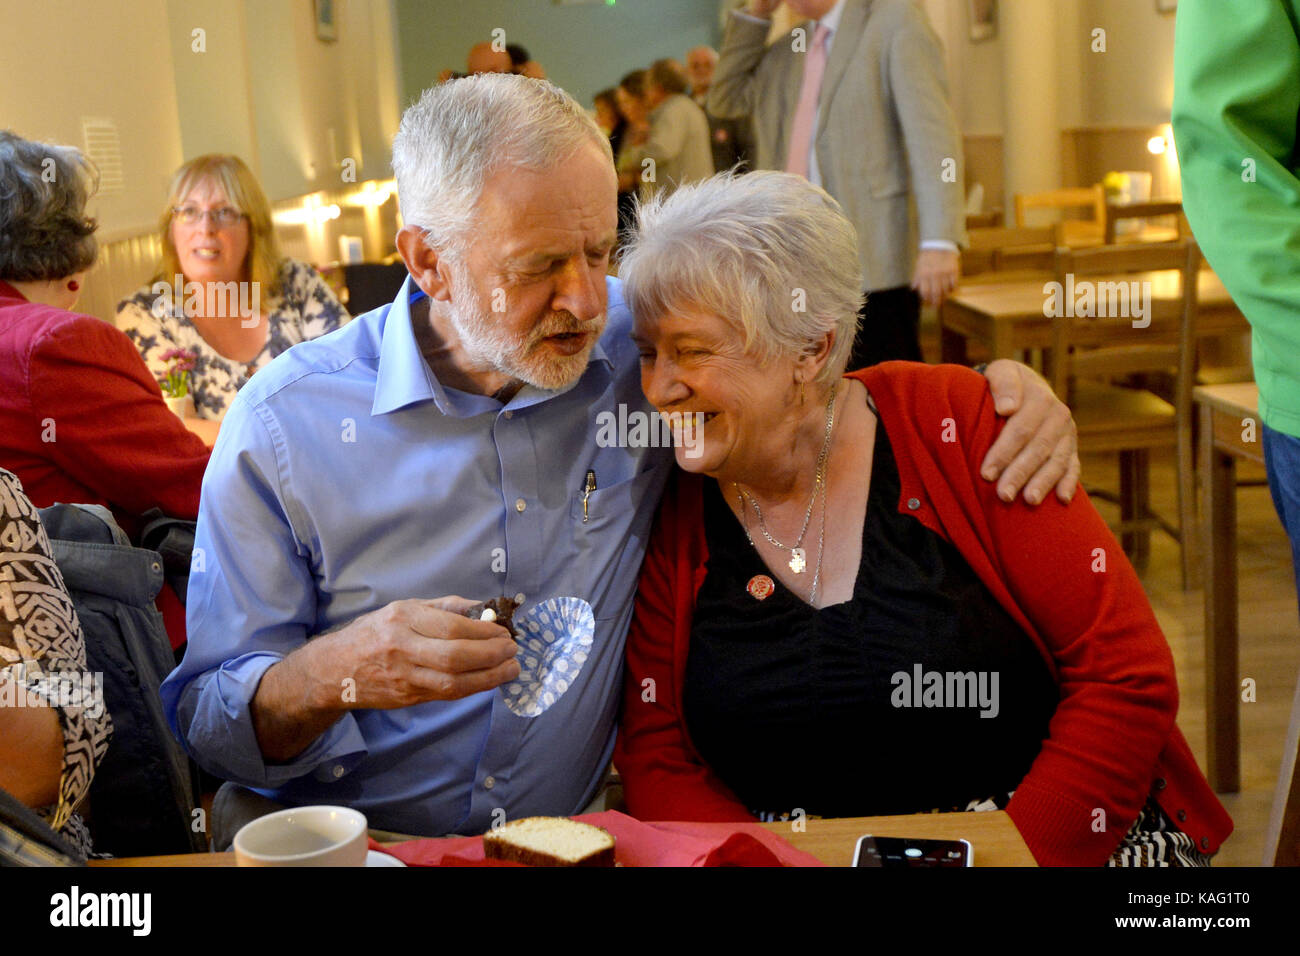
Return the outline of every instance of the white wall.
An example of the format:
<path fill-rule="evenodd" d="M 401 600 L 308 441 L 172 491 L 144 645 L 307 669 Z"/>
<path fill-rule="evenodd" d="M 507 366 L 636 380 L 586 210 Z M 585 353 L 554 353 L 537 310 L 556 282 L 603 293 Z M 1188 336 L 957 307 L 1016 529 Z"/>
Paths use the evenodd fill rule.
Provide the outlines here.
<path fill-rule="evenodd" d="M 337 43 L 317 40 L 311 0 L 40 0 L 0 0 L 6 47 L 0 59 L 0 125 L 26 137 L 84 147 L 81 117 L 108 117 L 118 125 L 126 189 L 119 195 L 100 195 L 90 209 L 100 220 L 101 238 L 154 228 L 171 174 L 185 160 L 210 152 L 236 153 L 249 163 L 272 201 L 344 185 L 336 161 L 349 156 L 357 161 L 356 180 L 388 177 L 390 143 L 399 118 L 398 64 L 390 0 L 349 0 L 335 5 L 339 18 Z M 203 29 L 204 52 L 194 50 L 194 29 Z M 333 129 L 337 147 L 331 152 L 329 130 Z"/>
<path fill-rule="evenodd" d="M 1085 74 L 1088 90 L 1085 105 L 1084 124 L 1101 126 L 1135 126 L 1168 122 L 1172 103 L 1174 16 L 1157 13 L 1153 0 L 1088 0 L 1085 27 L 1106 29 L 1107 50 L 1105 54 L 1096 54 L 1096 67 Z"/>
<path fill-rule="evenodd" d="M 83 146 L 81 117 L 105 117 L 117 124 L 122 152 L 124 188 L 120 195 L 102 195 L 91 201 L 90 212 L 99 218 L 101 238 L 155 227 L 170 174 L 183 160 L 165 0 L 43 0 L 39 3 L 5 0 L 0 5 L 0 20 L 4 29 L 4 51 L 0 58 L 0 125 L 26 138 Z"/>
<path fill-rule="evenodd" d="M 1043 39 L 1056 47 L 1060 128 L 1148 126 L 1168 121 L 1172 95 L 1174 16 L 1157 13 L 1153 0 L 1003 0 L 1003 3 L 1054 3 L 1057 9 L 1057 36 Z M 964 134 L 999 134 L 1002 112 L 1001 35 L 977 43 L 969 39 L 969 0 L 919 0 L 947 47 L 951 99 Z M 1092 52 L 1093 29 L 1105 29 L 1106 52 Z M 1030 76 L 1016 79 L 1030 86 L 1043 78 Z"/>
<path fill-rule="evenodd" d="M 215 9 L 210 0 L 166 0 L 174 78 L 184 159 L 211 153 L 237 154 L 259 175 L 257 150 L 251 119 L 253 105 L 248 80 L 248 55 L 244 7 L 236 2 Z"/>
<path fill-rule="evenodd" d="M 325 43 L 317 39 L 312 4 L 293 0 L 246 0 L 252 99 L 263 186 L 273 200 L 344 185 L 339 164 L 349 158 L 355 161 L 355 181 L 388 177 L 391 140 L 400 117 L 397 111 L 397 71 L 388 0 L 353 0 L 335 5 L 339 17 L 337 42 Z"/>

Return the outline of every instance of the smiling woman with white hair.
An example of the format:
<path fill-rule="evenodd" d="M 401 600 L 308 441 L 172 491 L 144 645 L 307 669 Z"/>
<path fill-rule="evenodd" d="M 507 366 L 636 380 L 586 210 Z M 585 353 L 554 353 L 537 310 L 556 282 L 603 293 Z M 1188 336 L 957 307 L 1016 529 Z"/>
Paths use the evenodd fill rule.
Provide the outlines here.
<path fill-rule="evenodd" d="M 800 176 L 761 172 L 691 185 L 641 210 L 639 230 L 620 263 L 647 398 L 663 413 L 702 415 L 702 432 L 676 453 L 680 470 L 665 497 L 646 558 L 629 638 L 624 723 L 616 755 L 632 813 L 647 819 L 750 820 L 788 815 L 853 816 L 1005 807 L 1040 864 L 1204 864 L 1232 828 L 1174 722 L 1178 695 L 1170 652 L 1132 567 L 1085 495 L 1031 505 L 1003 501 L 979 471 L 1002 428 L 982 377 L 964 368 L 894 362 L 843 375 L 859 306 L 856 235 L 836 201 Z"/>

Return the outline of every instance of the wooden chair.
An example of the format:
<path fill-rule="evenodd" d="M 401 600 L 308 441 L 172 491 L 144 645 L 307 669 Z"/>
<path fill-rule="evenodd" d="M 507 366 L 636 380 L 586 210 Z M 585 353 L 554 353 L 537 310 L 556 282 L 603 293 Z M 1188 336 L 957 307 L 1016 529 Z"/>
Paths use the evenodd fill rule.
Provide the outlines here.
<path fill-rule="evenodd" d="M 1087 220 L 1063 220 L 1060 225 L 1063 244 L 1069 246 L 1096 244 L 1103 241 L 1105 233 L 1106 207 L 1104 190 L 1100 183 L 1089 187 L 1067 188 L 1035 193 L 1016 194 L 1014 201 L 1016 227 L 1028 226 L 1025 214 L 1027 210 L 1036 208 L 1069 209 L 1082 207 L 1091 210 L 1092 218 Z"/>
<path fill-rule="evenodd" d="M 1184 239 L 1190 234 L 1184 215 L 1181 201 L 1172 200 L 1119 204 L 1106 204 L 1104 216 L 1105 225 L 1104 244 L 1111 245 L 1117 242 L 1117 222 L 1136 219 L 1141 220 L 1171 216 L 1175 217 L 1177 239 Z"/>
<path fill-rule="evenodd" d="M 967 213 L 965 217 L 966 230 L 1002 227 L 1002 209 L 995 209 L 987 212 L 973 213 Z"/>
<path fill-rule="evenodd" d="M 1137 567 L 1145 564 L 1151 527 L 1159 527 L 1180 542 L 1183 590 L 1195 582 L 1195 544 L 1197 540 L 1191 400 L 1195 354 L 1194 328 L 1199 250 L 1192 241 L 1181 243 L 1121 245 L 1072 250 L 1063 246 L 1056 252 L 1056 274 L 1063 300 L 1086 291 L 1080 282 L 1089 282 L 1095 298 L 1094 313 L 1105 312 L 1105 317 L 1073 316 L 1067 306 L 1053 320 L 1051 383 L 1059 396 L 1070 406 L 1078 428 L 1079 452 L 1119 452 L 1120 462 L 1120 535 L 1125 549 Z M 1164 447 L 1175 448 L 1177 464 L 1178 523 L 1173 525 L 1151 511 L 1149 501 L 1149 451 Z M 1164 269 L 1182 270 L 1182 296 L 1177 300 L 1151 298 L 1129 284 L 1142 281 L 1135 274 Z M 1174 380 L 1172 404 L 1149 390 L 1117 384 L 1116 379 L 1171 372 Z M 1147 299 L 1148 314 L 1139 321 L 1131 296 Z"/>
<path fill-rule="evenodd" d="M 968 229 L 968 245 L 962 255 L 963 284 L 971 277 L 994 281 L 1014 281 L 1021 277 L 1034 278 L 1041 272 L 1045 275 L 1053 270 L 1055 249 L 1058 244 L 1059 228 L 1048 227 L 996 228 Z M 1028 276 L 1020 276 L 1021 272 L 1033 272 Z"/>

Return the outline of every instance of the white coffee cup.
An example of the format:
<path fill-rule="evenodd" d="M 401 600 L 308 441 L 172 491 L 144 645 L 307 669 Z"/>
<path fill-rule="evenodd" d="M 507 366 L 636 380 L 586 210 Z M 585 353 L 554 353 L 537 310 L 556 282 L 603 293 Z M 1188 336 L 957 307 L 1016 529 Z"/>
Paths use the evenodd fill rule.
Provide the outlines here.
<path fill-rule="evenodd" d="M 308 806 L 277 811 L 249 822 L 236 833 L 233 844 L 238 866 L 262 867 L 357 867 L 365 865 L 368 849 L 367 821 L 363 814 L 348 808 L 332 806 Z"/>

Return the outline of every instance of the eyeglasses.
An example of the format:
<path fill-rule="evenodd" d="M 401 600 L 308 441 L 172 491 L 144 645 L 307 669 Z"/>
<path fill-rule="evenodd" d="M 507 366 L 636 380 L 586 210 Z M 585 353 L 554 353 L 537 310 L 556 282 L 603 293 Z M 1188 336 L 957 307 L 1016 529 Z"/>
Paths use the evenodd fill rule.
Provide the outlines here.
<path fill-rule="evenodd" d="M 234 225 L 244 218 L 244 214 L 229 206 L 223 206 L 215 209 L 205 210 L 193 205 L 173 207 L 172 213 L 175 220 L 183 225 L 193 225 L 199 223 L 205 218 L 209 218 L 217 228 L 227 228 Z"/>

